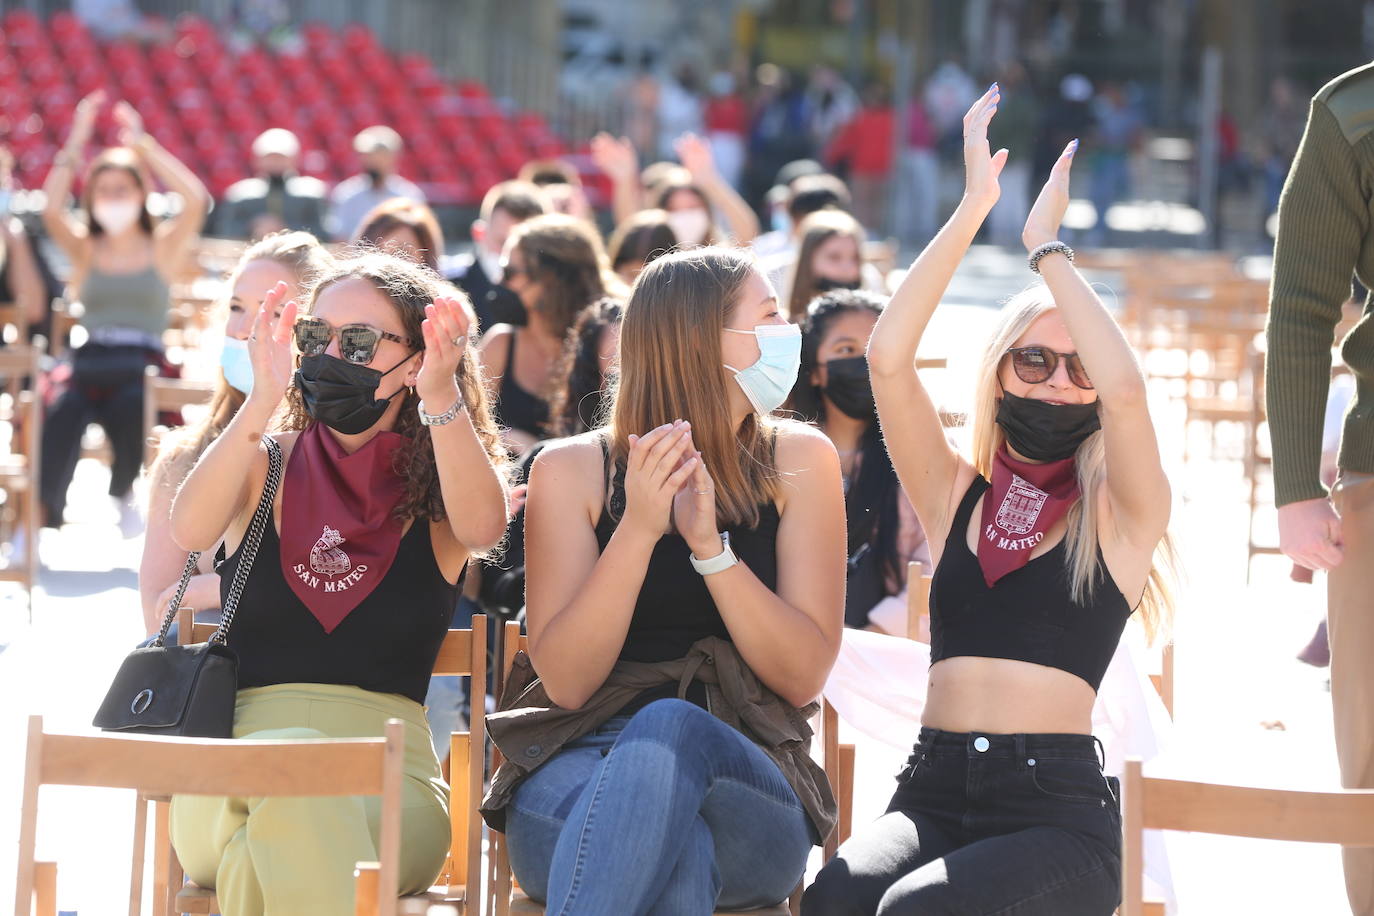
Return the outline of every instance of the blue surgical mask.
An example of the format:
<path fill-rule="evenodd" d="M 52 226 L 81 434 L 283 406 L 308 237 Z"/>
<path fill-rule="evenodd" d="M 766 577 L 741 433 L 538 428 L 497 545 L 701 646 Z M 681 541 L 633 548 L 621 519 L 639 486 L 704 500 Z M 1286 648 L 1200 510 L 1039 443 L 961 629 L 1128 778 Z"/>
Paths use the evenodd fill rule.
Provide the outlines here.
<path fill-rule="evenodd" d="M 253 379 L 253 369 L 246 341 L 228 337 L 224 341 L 220 359 L 220 364 L 226 380 L 231 386 L 245 395 L 251 394 Z"/>
<path fill-rule="evenodd" d="M 778 409 L 786 401 L 798 377 L 800 366 L 802 337 L 799 326 L 791 324 L 757 326 L 751 331 L 728 328 L 723 329 L 732 333 L 754 334 L 762 354 L 757 362 L 742 370 L 726 365 L 752 405 L 759 413 L 768 414 Z"/>

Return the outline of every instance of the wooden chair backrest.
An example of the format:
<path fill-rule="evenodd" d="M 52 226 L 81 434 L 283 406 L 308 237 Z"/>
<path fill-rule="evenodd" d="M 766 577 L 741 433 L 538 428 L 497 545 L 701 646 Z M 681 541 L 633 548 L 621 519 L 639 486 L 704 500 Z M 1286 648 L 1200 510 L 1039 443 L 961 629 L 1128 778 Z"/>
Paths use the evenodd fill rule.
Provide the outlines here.
<path fill-rule="evenodd" d="M 441 878 L 453 889 L 475 885 L 480 874 L 482 821 L 475 812 L 482 795 L 485 758 L 485 704 L 477 700 L 472 705 L 468 732 L 454 734 L 450 739 L 450 810 L 451 832 L 449 859 Z M 487 616 L 475 614 L 469 629 L 450 629 L 441 645 L 432 674 L 436 676 L 471 676 L 474 697 L 480 697 L 487 679 Z M 206 642 L 216 630 L 216 624 L 192 622 L 190 609 L 182 609 L 178 615 L 179 632 L 192 634 L 189 643 Z"/>
<path fill-rule="evenodd" d="M 907 588 L 908 599 L 907 638 L 919 642 L 928 642 L 930 607 L 930 594 L 933 570 L 928 572 L 920 561 L 910 561 L 908 565 Z"/>
<path fill-rule="evenodd" d="M 1139 916 L 1142 912 L 1143 836 L 1144 829 L 1176 830 L 1293 842 L 1331 843 L 1352 846 L 1374 846 L 1374 790 L 1308 791 L 1247 787 L 1144 776 L 1140 759 L 1129 759 L 1123 782 L 1123 916 Z"/>
<path fill-rule="evenodd" d="M 143 408 L 143 422 L 145 449 L 145 464 L 150 466 L 156 457 L 159 437 L 155 437 L 154 433 L 160 413 L 167 411 L 178 411 L 187 406 L 209 403 L 215 391 L 215 383 L 206 381 L 168 378 L 158 375 L 156 367 L 148 367 L 145 382 Z"/>
<path fill-rule="evenodd" d="M 148 795 L 323 796 L 382 795 L 381 887 L 389 889 L 394 902 L 397 888 L 404 753 L 404 723 L 390 719 L 384 738 L 293 741 L 173 738 L 125 735 L 70 735 L 44 732 L 42 716 L 29 716 L 16 891 L 16 913 L 28 913 L 33 890 L 38 795 L 40 785 L 65 785 L 133 789 Z"/>

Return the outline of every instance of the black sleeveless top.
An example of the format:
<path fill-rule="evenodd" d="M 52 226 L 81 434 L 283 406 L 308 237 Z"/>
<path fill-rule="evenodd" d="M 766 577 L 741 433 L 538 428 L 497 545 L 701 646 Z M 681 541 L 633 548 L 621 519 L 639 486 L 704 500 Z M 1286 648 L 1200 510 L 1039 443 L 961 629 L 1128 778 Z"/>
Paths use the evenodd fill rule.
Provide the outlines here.
<path fill-rule="evenodd" d="M 691 550 L 681 536 L 671 531 L 660 538 L 654 548 L 619 658 L 626 661 L 655 662 L 684 658 L 693 643 L 707 636 L 731 639 L 704 579 L 690 564 Z M 734 553 L 770 590 L 777 590 L 776 538 L 781 515 L 771 501 L 759 506 L 759 523 L 755 529 L 738 525 L 727 528 Z M 595 530 L 600 549 L 605 550 L 625 509 L 624 470 L 617 467 L 612 475 L 609 448 L 604 436 L 600 438 L 606 478 L 610 478 L 609 512 L 604 506 Z"/>
<path fill-rule="evenodd" d="M 529 433 L 537 438 L 543 438 L 545 425 L 549 417 L 549 406 L 547 402 L 520 386 L 515 378 L 515 362 L 517 330 L 512 330 L 510 334 L 506 365 L 499 388 L 496 408 L 499 421 L 503 426 Z"/>
<path fill-rule="evenodd" d="M 981 476 L 975 479 L 957 509 L 931 588 L 931 663 L 958 656 L 972 656 L 1018 660 L 1056 668 L 1078 676 L 1097 690 L 1112 658 L 1132 609 L 1108 572 L 1099 546 L 1097 554 L 1097 585 L 1087 605 L 1072 601 L 1065 539 L 1043 555 L 1002 577 L 989 589 L 976 556 L 967 546 L 967 531 L 974 505 L 991 484 Z"/>
<path fill-rule="evenodd" d="M 446 582 L 435 560 L 428 519 L 417 518 L 403 536 L 393 564 L 376 588 L 329 634 L 285 581 L 280 564 L 280 539 L 275 524 L 267 524 L 226 642 L 239 654 L 239 688 L 247 688 L 286 683 L 346 684 L 374 692 L 399 694 L 423 704 L 438 651 L 451 624 L 463 576 L 457 585 Z M 220 566 L 222 601 L 226 598 L 240 559 L 241 547 Z"/>

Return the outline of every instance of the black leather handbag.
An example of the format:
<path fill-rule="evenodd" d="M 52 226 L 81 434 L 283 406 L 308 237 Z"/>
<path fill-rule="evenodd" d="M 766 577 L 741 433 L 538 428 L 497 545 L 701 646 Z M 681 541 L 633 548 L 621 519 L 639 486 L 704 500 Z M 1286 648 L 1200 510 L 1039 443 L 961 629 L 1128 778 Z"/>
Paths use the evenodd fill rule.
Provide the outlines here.
<path fill-rule="evenodd" d="M 205 644 L 166 646 L 167 635 L 201 554 L 190 553 L 177 592 L 167 610 L 161 630 L 151 646 L 135 649 L 123 662 L 93 720 L 93 726 L 109 731 L 170 736 L 231 738 L 237 687 L 237 656 L 225 643 L 249 572 L 253 564 L 265 526 L 272 523 L 273 502 L 282 477 L 283 460 L 279 445 L 268 437 L 269 469 L 263 492 L 249 528 L 232 585 L 223 606 L 220 626 Z M 184 642 L 191 634 L 180 634 Z"/>

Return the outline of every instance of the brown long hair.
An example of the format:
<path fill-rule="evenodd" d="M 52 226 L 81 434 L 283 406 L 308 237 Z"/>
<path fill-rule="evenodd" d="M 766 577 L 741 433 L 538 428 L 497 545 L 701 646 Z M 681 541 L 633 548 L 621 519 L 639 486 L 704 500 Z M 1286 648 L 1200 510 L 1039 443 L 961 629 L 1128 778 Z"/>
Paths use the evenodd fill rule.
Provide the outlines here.
<path fill-rule="evenodd" d="M 439 259 L 444 249 L 444 242 L 441 228 L 433 211 L 427 205 L 405 198 L 397 197 L 379 203 L 363 217 L 356 231 L 354 243 L 363 242 L 379 245 L 386 236 L 398 228 L 408 228 L 414 233 L 421 249 L 419 258 L 424 265 L 437 272 L 439 267 Z"/>
<path fill-rule="evenodd" d="M 735 249 L 704 247 L 666 255 L 650 263 L 639 276 L 625 309 L 620 336 L 620 372 L 614 391 L 609 432 L 615 461 L 623 464 L 629 452 L 628 438 L 681 418 L 691 422 L 693 440 L 716 484 L 718 518 L 723 525 L 757 526 L 759 504 L 776 499 L 778 482 L 773 442 L 778 421 L 753 411 L 736 430 L 731 419 L 727 384 L 733 384 L 723 366 L 720 339 L 749 275 L 757 270 L 751 257 Z"/>
<path fill-rule="evenodd" d="M 560 340 L 564 338 L 581 310 L 605 295 L 622 296 L 625 292 L 623 282 L 611 271 L 605 251 L 595 230 L 583 220 L 562 214 L 551 213 L 539 216 L 519 224 L 511 230 L 511 237 L 523 255 L 528 279 L 541 285 L 540 300 L 536 308 L 546 319 L 554 336 Z"/>
<path fill-rule="evenodd" d="M 655 209 L 638 211 L 620 223 L 614 230 L 608 242 L 609 257 L 612 269 L 618 273 L 625 264 L 638 264 L 640 268 L 677 247 L 677 239 L 667 220 L 667 211 Z"/>
<path fill-rule="evenodd" d="M 179 485 L 201 454 L 222 434 L 246 400 L 246 396 L 227 382 L 222 370 L 217 370 L 217 379 L 206 416 L 196 423 L 183 428 L 164 440 L 150 474 L 156 480 L 158 469 L 170 467 L 174 463 L 184 466 L 184 471 L 175 477 L 173 485 Z M 293 273 L 300 288 L 305 288 L 331 264 L 332 256 L 310 232 L 284 230 L 268 235 L 246 248 L 227 278 L 222 309 L 226 307 L 240 276 L 247 265 L 255 261 L 268 260 L 284 266 Z"/>
<path fill-rule="evenodd" d="M 306 298 L 303 314 L 310 314 L 321 292 L 337 282 L 355 278 L 367 280 L 391 302 L 404 327 L 404 335 L 415 341 L 423 340 L 422 326 L 426 306 L 442 295 L 466 300 L 467 296 L 415 261 L 388 253 L 364 250 L 347 252 L 319 277 Z M 439 521 L 446 518 L 429 427 L 420 424 L 417 411 L 419 396 L 413 389 L 401 393 L 402 404 L 394 430 L 409 442 L 397 452 L 396 470 L 406 481 L 406 490 L 395 511 L 397 518 Z M 509 460 L 492 415 L 475 348 L 470 339 L 455 376 L 473 426 L 492 465 L 508 477 Z M 306 410 L 299 389 L 293 385 L 286 391 L 286 410 L 278 428 L 284 431 L 305 429 L 313 420 Z"/>
<path fill-rule="evenodd" d="M 106 231 L 95 218 L 92 211 L 92 191 L 95 180 L 102 173 L 108 171 L 123 171 L 131 176 L 143 196 L 138 223 L 140 230 L 147 235 L 152 236 L 154 225 L 152 216 L 148 209 L 147 202 L 150 182 L 133 150 L 125 147 L 112 147 L 104 150 L 92 160 L 86 171 L 79 201 L 85 215 L 88 232 L 93 237 L 103 235 Z"/>
<path fill-rule="evenodd" d="M 861 259 L 865 237 L 863 228 L 851 215 L 839 210 L 820 210 L 805 218 L 799 228 L 801 239 L 791 281 L 787 313 L 791 321 L 801 321 L 806 317 L 807 306 L 818 293 L 816 286 L 817 279 L 813 266 L 815 253 L 824 243 L 838 236 L 853 238 Z"/>

